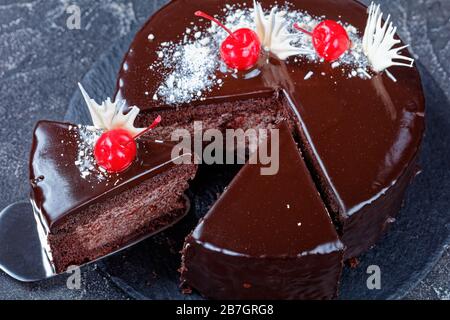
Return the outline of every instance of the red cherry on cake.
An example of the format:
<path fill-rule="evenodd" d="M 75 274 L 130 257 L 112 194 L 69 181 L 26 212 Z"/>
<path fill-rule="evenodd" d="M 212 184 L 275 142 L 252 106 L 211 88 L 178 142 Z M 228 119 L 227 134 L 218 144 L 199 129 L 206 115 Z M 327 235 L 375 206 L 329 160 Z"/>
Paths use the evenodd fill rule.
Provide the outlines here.
<path fill-rule="evenodd" d="M 253 30 L 245 28 L 236 30 L 233 34 L 233 37 L 229 36 L 224 41 L 221 46 L 221 56 L 225 63 L 231 68 L 243 71 L 250 69 L 255 66 L 259 59 L 261 49 L 261 45 L 258 36 Z"/>
<path fill-rule="evenodd" d="M 161 117 L 159 115 L 156 120 L 146 130 L 135 136 L 125 129 L 120 128 L 107 131 L 103 133 L 97 141 L 94 150 L 94 156 L 98 165 L 110 173 L 116 173 L 124 171 L 132 164 L 136 157 L 137 151 L 137 147 L 136 140 L 158 125 L 161 121 Z"/>
<path fill-rule="evenodd" d="M 246 28 L 242 28 L 232 32 L 219 21 L 212 17 L 201 11 L 197 11 L 194 15 L 213 21 L 226 31 L 230 35 L 221 43 L 220 53 L 223 60 L 229 68 L 236 69 L 240 71 L 244 71 L 252 68 L 258 62 L 261 50 L 261 43 L 257 34 L 253 30 Z"/>
<path fill-rule="evenodd" d="M 103 133 L 96 143 L 94 150 L 94 155 L 98 165 L 111 173 L 123 171 L 129 167 L 136 157 L 137 149 L 136 143 L 133 136 L 125 129 L 115 129 Z"/>
<path fill-rule="evenodd" d="M 338 59 L 350 48 L 351 44 L 348 34 L 342 25 L 332 20 L 325 20 L 315 27 L 312 33 L 302 28 L 298 24 L 294 24 L 294 28 L 311 36 L 312 36 L 313 45 L 318 55 L 327 61 L 332 62 Z"/>

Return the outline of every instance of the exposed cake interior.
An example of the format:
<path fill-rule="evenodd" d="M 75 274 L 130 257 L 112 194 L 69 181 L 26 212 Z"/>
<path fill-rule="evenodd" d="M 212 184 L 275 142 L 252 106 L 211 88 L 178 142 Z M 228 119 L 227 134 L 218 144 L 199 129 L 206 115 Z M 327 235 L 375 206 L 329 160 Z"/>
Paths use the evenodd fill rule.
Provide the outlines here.
<path fill-rule="evenodd" d="M 293 113 L 293 111 L 284 95 L 276 92 L 271 96 L 257 99 L 245 99 L 226 102 L 210 105 L 183 106 L 177 109 L 168 109 L 162 112 L 164 115 L 162 125 L 151 134 L 168 140 L 173 132 L 178 129 L 184 129 L 193 134 L 194 126 L 194 121 L 201 121 L 203 130 L 214 129 L 224 130 L 229 129 L 269 129 L 274 128 L 282 121 L 287 121 L 294 139 L 298 143 L 308 167 L 320 193 L 324 199 L 327 207 L 331 213 L 333 221 L 338 231 L 343 230 L 342 221 L 339 217 L 344 214 L 343 210 L 340 206 L 335 194 L 329 185 L 313 151 L 308 142 L 307 136 Z M 138 117 L 137 122 L 143 125 L 155 117 L 156 112 L 145 111 Z"/>
<path fill-rule="evenodd" d="M 178 129 L 187 129 L 192 135 L 194 128 L 193 121 L 201 121 L 203 130 L 214 129 L 222 130 L 229 129 L 265 129 L 275 127 L 276 123 L 290 118 L 289 114 L 282 101 L 275 94 L 269 97 L 254 99 L 247 99 L 224 102 L 220 102 L 213 105 L 208 104 L 191 106 L 185 106 L 175 109 L 158 110 L 158 114 L 162 115 L 163 120 L 160 127 L 156 128 L 151 134 L 155 137 L 159 137 L 166 140 L 170 140 L 172 133 Z M 148 123 L 155 116 L 156 112 L 142 112 L 137 119 L 137 124 L 142 125 Z"/>
<path fill-rule="evenodd" d="M 188 182 L 195 174 L 195 167 L 175 166 L 173 168 L 144 182 L 139 185 L 113 197 L 92 205 L 79 213 L 68 216 L 63 223 L 52 229 L 48 237 L 54 263 L 59 273 L 73 265 L 80 265 L 98 258 L 116 250 L 144 236 L 159 231 L 163 228 L 174 223 L 186 214 L 186 204 L 182 194 L 188 186 Z"/>

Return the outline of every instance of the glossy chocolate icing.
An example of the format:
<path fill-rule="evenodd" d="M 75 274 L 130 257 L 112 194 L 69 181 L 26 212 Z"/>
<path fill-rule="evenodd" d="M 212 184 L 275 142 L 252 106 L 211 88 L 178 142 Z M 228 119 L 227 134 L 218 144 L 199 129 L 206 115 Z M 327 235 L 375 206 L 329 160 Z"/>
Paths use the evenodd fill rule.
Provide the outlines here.
<path fill-rule="evenodd" d="M 223 101 L 269 96 L 275 92 L 279 92 L 293 112 L 303 139 L 302 143 L 308 163 L 315 168 L 316 179 L 320 182 L 323 194 L 328 196 L 328 205 L 339 215 L 340 223 L 344 225 L 356 214 L 370 209 L 370 205 L 387 197 L 414 164 L 424 134 L 424 98 L 419 74 L 416 68 L 393 67 L 388 70 L 397 77 L 397 82 L 392 81 L 384 72 L 367 81 L 358 77 L 348 78 L 347 73 L 324 62 L 312 62 L 306 59 L 295 62 L 292 57 L 284 62 L 272 57 L 269 63 L 263 65 L 259 76 L 248 79 L 226 77 L 218 69 L 216 76 L 223 79 L 224 85 L 207 92 L 204 101 L 192 101 L 191 104 L 212 104 Z M 193 13 L 198 9 L 220 17 L 225 1 L 174 0 L 164 7 L 147 22 L 136 36 L 125 58 L 117 82 L 117 96 L 125 99 L 129 105 L 136 105 L 148 111 L 183 107 L 164 104 L 151 98 L 161 82 L 160 70 L 147 68 L 157 59 L 157 49 L 162 42 L 179 39 L 193 20 L 201 31 L 211 24 L 194 18 Z M 294 9 L 307 11 L 311 15 L 348 22 L 357 28 L 361 37 L 367 21 L 367 8 L 355 0 L 292 0 Z M 274 4 L 274 0 L 261 0 L 264 10 L 270 9 Z M 253 1 L 229 0 L 228 4 L 246 4 L 251 7 Z M 373 243 L 365 243 L 361 248 L 353 250 L 352 255 L 359 254 Z M 399 195 L 395 201 L 400 202 L 404 192 L 392 192 Z M 148 34 L 153 34 L 156 40 L 148 41 Z M 313 76 L 305 81 L 305 76 L 311 72 Z M 391 216 L 395 209 L 388 208 Z M 382 219 L 387 220 L 388 213 Z"/>
<path fill-rule="evenodd" d="M 287 125 L 283 122 L 279 131 L 279 150 L 280 154 L 279 169 L 277 175 L 261 176 L 262 164 L 246 164 L 207 215 L 187 239 L 184 253 L 185 257 L 182 278 L 208 297 L 221 299 L 238 298 L 256 299 L 261 298 L 297 299 L 306 298 L 332 298 L 336 293 L 337 284 L 340 273 L 343 245 L 339 240 L 330 217 L 319 195 Z M 308 274 L 297 274 L 296 282 L 289 284 L 290 276 L 300 270 L 307 260 L 311 269 Z M 266 271 L 271 268 L 277 268 L 277 274 L 267 275 Z M 271 283 L 270 277 L 278 279 Z M 213 262 L 205 257 L 213 258 Z"/>
<path fill-rule="evenodd" d="M 171 158 L 172 144 L 150 141 L 143 138 L 138 140 L 138 156 L 131 166 L 126 170 L 120 173 L 111 175 L 107 180 L 86 179 L 82 177 L 79 169 L 75 164 L 78 152 L 77 135 L 73 134 L 79 129 L 75 126 L 65 123 L 45 121 L 41 121 L 36 126 L 34 133 L 30 161 L 31 200 L 43 223 L 48 230 L 62 222 L 64 218 L 70 214 L 81 211 L 91 204 L 120 193 L 138 184 L 151 177 L 171 168 L 174 164 Z"/>

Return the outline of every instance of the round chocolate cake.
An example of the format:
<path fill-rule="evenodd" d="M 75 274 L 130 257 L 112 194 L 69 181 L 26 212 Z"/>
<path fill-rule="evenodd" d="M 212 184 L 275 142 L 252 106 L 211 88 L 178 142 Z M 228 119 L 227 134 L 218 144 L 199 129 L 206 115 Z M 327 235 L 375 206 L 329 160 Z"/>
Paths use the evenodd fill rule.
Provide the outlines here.
<path fill-rule="evenodd" d="M 139 125 L 147 124 L 159 114 L 164 122 L 151 133 L 156 137 L 167 140 L 175 129 L 183 128 L 193 132 L 193 121 L 202 121 L 204 129 L 219 129 L 280 128 L 291 133 L 281 137 L 295 141 L 285 148 L 297 150 L 299 157 L 287 156 L 280 161 L 280 173 L 271 180 L 276 192 L 264 187 L 264 177 L 256 184 L 246 166 L 196 229 L 187 239 L 183 255 L 182 280 L 208 298 L 332 298 L 336 295 L 342 261 L 356 257 L 372 247 L 395 219 L 401 207 L 406 188 L 418 172 L 417 159 L 424 132 L 424 98 L 420 77 L 410 54 L 396 34 L 396 30 L 375 4 L 368 8 L 355 0 L 292 0 L 288 2 L 269 0 L 254 2 L 247 0 L 173 0 L 152 17 L 137 34 L 125 58 L 118 77 L 116 100 L 123 99 L 129 106 L 138 105 L 142 111 L 137 120 Z M 248 28 L 257 33 L 262 49 L 255 64 L 247 68 L 231 67 L 224 57 L 222 44 L 230 35 L 216 23 L 193 15 L 200 9 L 220 21 L 237 36 L 239 29 Z M 295 212 L 300 220 L 314 215 L 317 225 L 298 222 L 300 235 L 296 235 L 289 219 L 276 206 Z M 292 192 L 293 187 L 298 197 L 298 206 L 288 204 L 285 191 Z M 320 233 L 324 238 L 317 237 L 306 243 L 303 234 Z M 227 202 L 246 204 L 240 207 L 228 206 Z M 266 209 L 250 203 L 267 203 Z M 332 221 L 335 228 L 332 233 L 328 228 Z M 288 174 L 297 167 L 297 174 Z"/>

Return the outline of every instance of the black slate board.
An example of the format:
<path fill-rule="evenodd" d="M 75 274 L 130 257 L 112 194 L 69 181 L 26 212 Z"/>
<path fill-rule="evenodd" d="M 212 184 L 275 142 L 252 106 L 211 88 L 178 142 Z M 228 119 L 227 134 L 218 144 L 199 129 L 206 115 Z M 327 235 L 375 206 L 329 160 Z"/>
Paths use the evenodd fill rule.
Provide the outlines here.
<path fill-rule="evenodd" d="M 448 206 L 450 202 L 450 172 L 449 168 L 450 150 L 450 104 L 440 86 L 423 66 L 419 65 L 423 79 L 427 101 L 427 131 L 421 159 L 423 172 L 410 187 L 405 205 L 399 218 L 390 231 L 375 248 L 360 258 L 360 265 L 355 269 L 346 268 L 343 275 L 340 293 L 341 299 L 401 299 L 429 272 L 439 259 L 446 245 L 450 243 L 450 216 Z M 221 167 L 201 168 L 200 178 L 191 188 L 189 194 L 193 204 L 191 212 L 183 222 L 166 232 L 158 235 L 120 254 L 103 260 L 99 265 L 101 270 L 131 297 L 139 299 L 198 299 L 199 295 L 182 295 L 179 289 L 179 276 L 177 270 L 180 264 L 179 252 L 184 238 L 192 229 L 199 217 L 206 213 L 210 204 L 214 202 L 221 190 L 233 177 L 237 168 Z M 113 95 L 116 77 L 123 55 L 127 51 L 132 35 L 121 39 L 110 51 L 103 54 L 81 81 L 93 98 L 99 101 Z M 68 109 L 65 120 L 75 123 L 90 123 L 89 115 L 79 92 L 75 92 Z M 367 268 L 372 265 L 380 266 L 382 286 L 381 290 L 368 290 L 366 283 L 368 277 Z"/>

